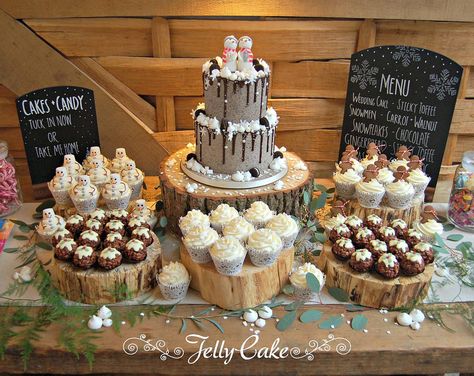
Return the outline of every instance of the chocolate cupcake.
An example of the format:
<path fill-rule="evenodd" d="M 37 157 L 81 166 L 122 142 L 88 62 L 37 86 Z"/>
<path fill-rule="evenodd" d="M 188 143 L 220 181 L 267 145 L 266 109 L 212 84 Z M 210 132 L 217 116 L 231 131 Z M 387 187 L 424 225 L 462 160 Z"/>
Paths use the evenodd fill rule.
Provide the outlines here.
<path fill-rule="evenodd" d="M 108 220 L 108 216 L 105 210 L 104 210 L 100 208 L 97 208 L 90 214 L 89 219 L 94 219 L 99 221 L 104 226 Z"/>
<path fill-rule="evenodd" d="M 74 253 L 73 258 L 73 264 L 78 267 L 84 269 L 88 269 L 92 267 L 96 263 L 97 259 L 97 255 L 92 247 L 86 245 L 78 246 Z"/>
<path fill-rule="evenodd" d="M 382 219 L 378 216 L 374 214 L 370 214 L 366 219 L 365 222 L 366 228 L 367 226 L 372 232 L 377 233 L 380 228 L 383 224 L 383 223 Z"/>
<path fill-rule="evenodd" d="M 378 260 L 382 255 L 388 252 L 388 248 L 386 243 L 383 241 L 378 239 L 374 239 L 369 242 L 368 246 L 368 250 L 372 253 L 374 260 Z"/>
<path fill-rule="evenodd" d="M 378 238 L 383 241 L 387 243 L 391 240 L 397 239 L 396 238 L 396 234 L 395 230 L 391 227 L 386 226 L 382 226 L 379 230 L 378 234 Z"/>
<path fill-rule="evenodd" d="M 401 239 L 393 239 L 389 241 L 389 252 L 396 256 L 397 260 L 400 261 L 404 258 L 406 253 L 409 252 L 410 248 L 408 244 L 405 240 Z"/>
<path fill-rule="evenodd" d="M 89 246 L 94 249 L 96 249 L 100 244 L 100 238 L 99 234 L 94 231 L 90 230 L 86 230 L 81 233 L 78 239 L 78 244 L 82 246 Z"/>
<path fill-rule="evenodd" d="M 151 230 L 146 227 L 138 227 L 133 230 L 131 236 L 132 239 L 136 239 L 140 240 L 144 243 L 146 247 L 150 246 L 153 242 L 153 239 Z"/>
<path fill-rule="evenodd" d="M 75 214 L 68 218 L 66 222 L 65 228 L 72 233 L 74 237 L 77 237 L 83 230 L 85 222 L 84 218 L 80 215 L 79 214 Z"/>
<path fill-rule="evenodd" d="M 109 218 L 113 220 L 119 220 L 123 222 L 125 226 L 128 222 L 128 215 L 129 215 L 127 211 L 123 209 L 114 209 L 109 212 Z"/>
<path fill-rule="evenodd" d="M 146 246 L 145 245 L 141 240 L 137 239 L 131 239 L 125 246 L 123 253 L 124 255 L 129 261 L 134 262 L 139 262 L 144 260 L 147 256 Z"/>
<path fill-rule="evenodd" d="M 101 222 L 95 219 L 90 219 L 86 221 L 85 225 L 85 229 L 87 230 L 91 230 L 99 234 L 99 236 L 101 236 L 104 228 Z"/>
<path fill-rule="evenodd" d="M 359 249 L 354 252 L 349 260 L 349 264 L 351 268 L 358 272 L 368 272 L 372 268 L 374 264 L 374 260 L 371 252 L 367 249 L 363 248 L 364 249 Z"/>
<path fill-rule="evenodd" d="M 52 235 L 51 242 L 53 246 L 55 246 L 63 239 L 70 238 L 68 239 L 73 239 L 73 236 L 71 232 L 65 228 L 63 228 L 58 230 Z"/>
<path fill-rule="evenodd" d="M 422 257 L 424 261 L 425 265 L 432 263 L 434 260 L 434 252 L 431 245 L 429 243 L 425 242 L 420 242 L 413 247 L 413 251 L 420 254 Z"/>
<path fill-rule="evenodd" d="M 65 261 L 69 260 L 73 257 L 74 253 L 78 247 L 76 242 L 71 238 L 64 238 L 55 246 L 54 253 L 55 257 L 60 260 Z"/>
<path fill-rule="evenodd" d="M 414 252 L 407 252 L 404 257 L 400 262 L 400 266 L 402 271 L 405 275 L 412 276 L 419 274 L 423 272 L 425 268 L 425 264 L 421 254 Z"/>
<path fill-rule="evenodd" d="M 107 222 L 105 226 L 105 232 L 106 234 L 115 233 L 120 233 L 122 236 L 125 235 L 125 226 L 122 221 L 116 220 L 112 220 L 108 222 Z"/>
<path fill-rule="evenodd" d="M 128 233 L 131 234 L 136 228 L 140 227 L 144 227 L 148 228 L 150 227 L 146 220 L 142 217 L 138 217 L 134 216 L 129 219 L 128 226 L 127 225 Z"/>
<path fill-rule="evenodd" d="M 376 265 L 376 269 L 378 273 L 382 276 L 386 278 L 391 279 L 398 277 L 400 271 L 400 267 L 399 263 L 394 255 L 390 253 L 386 253 L 379 258 Z"/>
<path fill-rule="evenodd" d="M 122 261 L 122 255 L 117 249 L 110 247 L 108 247 L 103 249 L 98 258 L 98 264 L 103 268 L 107 270 L 111 270 L 121 265 Z"/>
<path fill-rule="evenodd" d="M 406 222 L 404 220 L 396 218 L 391 221 L 390 226 L 395 230 L 396 234 L 397 237 L 401 238 L 405 238 L 405 236 L 408 230 L 408 226 Z"/>
<path fill-rule="evenodd" d="M 331 230 L 329 236 L 329 238 L 334 244 L 338 239 L 343 238 L 351 238 L 352 234 L 352 233 L 348 226 L 344 224 L 340 224 Z"/>
<path fill-rule="evenodd" d="M 355 215 L 351 215 L 346 218 L 345 223 L 354 234 L 357 230 L 363 226 L 363 221 L 357 216 Z"/>
<path fill-rule="evenodd" d="M 332 252 L 336 258 L 342 261 L 349 259 L 354 252 L 355 248 L 353 244 L 351 239 L 347 238 L 339 238 L 332 246 Z"/>
<path fill-rule="evenodd" d="M 414 229 L 409 229 L 406 234 L 405 239 L 410 246 L 411 247 L 413 248 L 414 246 L 422 241 L 423 235 L 418 231 Z"/>
<path fill-rule="evenodd" d="M 105 248 L 109 247 L 114 248 L 121 252 L 123 252 L 125 246 L 125 242 L 124 237 L 123 235 L 117 232 L 112 232 L 108 234 L 107 235 L 103 243 L 104 248 Z"/>
<path fill-rule="evenodd" d="M 375 235 L 374 234 L 370 229 L 365 227 L 360 227 L 356 232 L 354 236 L 354 241 L 355 245 L 359 248 L 367 248 L 370 241 L 375 239 Z"/>

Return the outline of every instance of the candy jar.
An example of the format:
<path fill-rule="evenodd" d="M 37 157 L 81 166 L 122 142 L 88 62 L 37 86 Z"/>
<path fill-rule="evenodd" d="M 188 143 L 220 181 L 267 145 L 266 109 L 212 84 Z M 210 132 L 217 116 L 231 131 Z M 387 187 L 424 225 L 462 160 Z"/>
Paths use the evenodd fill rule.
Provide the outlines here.
<path fill-rule="evenodd" d="M 448 217 L 451 222 L 463 230 L 474 232 L 474 151 L 469 151 L 464 153 L 462 163 L 457 168 L 455 173 L 449 201 Z"/>
<path fill-rule="evenodd" d="M 8 145 L 6 141 L 0 140 L 0 218 L 8 216 L 18 210 L 22 204 L 22 195 L 17 175 L 13 158 L 9 153 L 8 149 Z"/>

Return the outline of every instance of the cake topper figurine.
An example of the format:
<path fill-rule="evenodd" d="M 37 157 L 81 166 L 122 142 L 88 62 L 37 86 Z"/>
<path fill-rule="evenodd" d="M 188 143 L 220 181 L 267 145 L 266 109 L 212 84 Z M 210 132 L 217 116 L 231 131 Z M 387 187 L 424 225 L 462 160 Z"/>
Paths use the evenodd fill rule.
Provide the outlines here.
<path fill-rule="evenodd" d="M 93 185 L 92 185 L 90 181 L 90 177 L 86 175 L 80 175 L 78 178 L 77 184 L 73 187 L 72 191 L 75 196 L 82 197 L 86 197 L 93 196 L 97 194 L 97 188 Z"/>
<path fill-rule="evenodd" d="M 251 49 L 253 43 L 252 39 L 248 36 L 243 36 L 239 39 L 238 66 L 238 70 L 242 72 L 248 70 L 250 70 L 253 66 L 253 54 Z"/>
<path fill-rule="evenodd" d="M 332 216 L 336 216 L 339 214 L 346 216 L 345 207 L 347 205 L 348 201 L 344 202 L 341 200 L 336 200 L 330 210 Z"/>
<path fill-rule="evenodd" d="M 106 168 L 104 166 L 103 160 L 101 159 L 95 159 L 93 160 L 92 161 L 92 166 L 87 173 L 87 174 L 90 178 L 91 182 L 95 185 L 100 186 L 104 184 L 108 181 L 110 175 L 110 171 Z"/>
<path fill-rule="evenodd" d="M 379 153 L 379 149 L 377 145 L 373 142 L 370 142 L 367 149 L 367 159 L 378 159 L 375 157 L 378 157 Z"/>
<path fill-rule="evenodd" d="M 98 159 L 102 161 L 104 167 L 107 167 L 109 162 L 107 158 L 103 155 L 101 153 L 100 147 L 98 146 L 91 146 L 89 154 L 86 158 L 83 164 L 84 164 L 84 168 L 89 169 L 93 168 L 94 167 L 93 162 L 94 160 Z"/>
<path fill-rule="evenodd" d="M 42 214 L 42 218 L 40 222 L 36 228 L 38 232 L 42 237 L 46 239 L 50 239 L 54 233 L 60 229 L 64 228 L 65 222 L 63 218 L 55 214 L 54 210 L 52 208 L 48 208 L 43 210 Z"/>
<path fill-rule="evenodd" d="M 430 220 L 434 220 L 435 221 L 439 219 L 435 210 L 431 205 L 427 205 L 429 206 L 425 206 L 422 213 L 421 214 L 421 223 L 426 223 Z"/>
<path fill-rule="evenodd" d="M 357 159 L 358 150 L 354 148 L 354 146 L 350 144 L 348 144 L 347 146 L 346 144 L 345 150 L 342 155 L 343 156 L 347 155 L 350 159 L 351 158 Z"/>
<path fill-rule="evenodd" d="M 400 160 L 409 160 L 410 158 L 411 152 L 406 146 L 402 145 L 403 146 L 400 146 L 396 154 L 395 154 L 397 159 Z"/>
<path fill-rule="evenodd" d="M 104 196 L 106 195 L 107 197 L 114 198 L 122 197 L 122 196 L 127 194 L 129 188 L 127 184 L 121 180 L 120 175 L 116 173 L 112 173 L 110 177 L 110 181 L 104 185 Z"/>
<path fill-rule="evenodd" d="M 111 165 L 110 170 L 115 173 L 119 173 L 125 168 L 126 162 L 131 159 L 127 156 L 125 148 L 117 148 L 116 150 L 115 157 L 112 161 Z"/>
<path fill-rule="evenodd" d="M 374 163 L 377 167 L 379 169 L 386 168 L 390 163 L 388 160 L 386 155 L 385 154 L 381 154 L 378 156 L 378 160 Z"/>
<path fill-rule="evenodd" d="M 51 186 L 53 189 L 62 190 L 69 189 L 72 185 L 74 181 L 74 179 L 70 176 L 69 175 L 66 168 L 64 167 L 57 167 L 55 171 L 55 175 L 51 181 Z"/>
<path fill-rule="evenodd" d="M 405 181 L 409 175 L 409 173 L 405 167 L 403 166 L 399 166 L 394 174 L 393 174 L 395 178 L 395 182 L 399 181 Z"/>
<path fill-rule="evenodd" d="M 228 68 L 231 72 L 235 72 L 237 69 L 237 53 L 236 49 L 238 44 L 238 41 L 236 37 L 232 35 L 225 37 L 224 42 L 224 49 L 222 54 L 222 58 L 223 66 Z"/>
<path fill-rule="evenodd" d="M 342 157 L 340 162 L 339 165 L 341 169 L 341 173 L 343 174 L 349 170 L 349 169 L 353 169 L 353 166 L 348 155 L 346 155 Z"/>
<path fill-rule="evenodd" d="M 82 167 L 76 160 L 74 155 L 72 154 L 66 154 L 64 157 L 63 167 L 65 167 L 66 168 L 69 175 L 70 176 L 75 177 L 83 173 L 83 171 Z"/>
<path fill-rule="evenodd" d="M 423 160 L 422 160 L 418 157 L 420 156 L 414 155 L 410 157 L 410 162 L 408 162 L 407 166 L 408 166 L 410 170 L 414 170 L 419 169 L 423 166 Z"/>
<path fill-rule="evenodd" d="M 377 178 L 378 174 L 378 169 L 376 165 L 372 164 L 369 164 L 363 174 L 364 178 L 364 182 L 368 182 L 367 183 Z"/>

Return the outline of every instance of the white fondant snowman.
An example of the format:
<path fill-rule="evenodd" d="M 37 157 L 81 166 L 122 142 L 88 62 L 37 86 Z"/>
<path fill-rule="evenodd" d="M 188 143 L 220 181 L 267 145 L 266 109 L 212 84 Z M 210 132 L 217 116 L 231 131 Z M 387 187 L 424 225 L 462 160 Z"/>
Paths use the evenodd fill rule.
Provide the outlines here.
<path fill-rule="evenodd" d="M 52 189 L 57 190 L 66 190 L 70 188 L 74 182 L 74 179 L 70 176 L 69 175 L 67 169 L 64 167 L 57 167 L 55 171 L 55 175 L 51 181 L 50 180 L 50 185 Z"/>
<path fill-rule="evenodd" d="M 77 184 L 72 188 L 72 192 L 74 196 L 80 197 L 83 198 L 94 197 L 98 193 L 97 189 L 90 181 L 90 177 L 86 175 L 80 175 L 77 180 Z"/>
<path fill-rule="evenodd" d="M 66 154 L 64 157 L 63 167 L 67 168 L 68 175 L 74 178 L 75 178 L 83 173 L 83 169 L 81 165 L 77 162 L 74 155 L 72 154 Z"/>
<path fill-rule="evenodd" d="M 253 65 L 253 54 L 251 49 L 253 44 L 252 39 L 248 36 L 244 36 L 239 39 L 238 66 L 238 70 L 242 72 L 247 71 L 252 69 Z"/>
<path fill-rule="evenodd" d="M 152 228 L 154 227 L 157 221 L 157 217 L 155 216 L 154 212 L 147 207 L 146 202 L 144 199 L 140 199 L 136 200 L 135 205 L 132 212 L 132 216 L 145 219 L 146 221 L 150 226 Z"/>
<path fill-rule="evenodd" d="M 238 44 L 238 41 L 236 37 L 232 35 L 225 37 L 224 42 L 224 47 L 222 57 L 223 66 L 228 68 L 231 72 L 235 72 L 237 69 L 237 53 L 236 49 Z"/>
<path fill-rule="evenodd" d="M 55 214 L 53 208 L 48 208 L 43 210 L 42 215 L 42 219 L 39 224 L 37 228 L 38 232 L 42 235 L 52 236 L 57 230 L 64 228 L 65 222 L 63 218 Z"/>
<path fill-rule="evenodd" d="M 106 168 L 104 167 L 103 160 L 101 159 L 95 159 L 91 162 L 93 167 L 87 172 L 87 174 L 90 178 L 91 182 L 96 185 L 98 185 L 106 183 L 109 179 L 110 175 L 110 171 Z"/>
<path fill-rule="evenodd" d="M 111 173 L 109 183 L 105 184 L 103 193 L 105 197 L 112 198 L 121 198 L 129 194 L 130 189 L 126 183 L 121 180 L 120 175 L 116 173 Z"/>
<path fill-rule="evenodd" d="M 125 148 L 117 148 L 116 150 L 115 157 L 112 161 L 111 165 L 110 170 L 115 173 L 120 173 L 125 167 L 126 162 L 131 159 L 127 156 Z"/>
<path fill-rule="evenodd" d="M 137 168 L 135 162 L 131 160 L 128 160 L 125 165 L 125 167 L 121 172 L 121 177 L 124 181 L 129 182 L 135 182 L 143 179 L 143 174 L 141 170 Z"/>
<path fill-rule="evenodd" d="M 88 169 L 94 168 L 93 160 L 101 160 L 104 167 L 107 167 L 109 162 L 107 158 L 103 155 L 101 153 L 100 147 L 98 146 L 93 146 L 90 148 L 90 152 L 89 154 L 84 162 L 84 166 L 87 170 Z"/>

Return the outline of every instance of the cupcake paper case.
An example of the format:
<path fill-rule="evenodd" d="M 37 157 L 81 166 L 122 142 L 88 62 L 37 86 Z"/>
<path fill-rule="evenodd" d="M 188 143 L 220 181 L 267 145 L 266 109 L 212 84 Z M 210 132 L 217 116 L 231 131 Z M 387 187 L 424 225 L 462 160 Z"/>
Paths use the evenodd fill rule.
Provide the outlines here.
<path fill-rule="evenodd" d="M 210 254 L 211 256 L 217 271 L 221 274 L 226 275 L 235 275 L 241 272 L 242 268 L 247 252 L 238 239 L 232 236 L 224 236 L 216 241 L 210 248 Z"/>
<path fill-rule="evenodd" d="M 268 266 L 274 263 L 278 257 L 283 247 L 283 244 L 279 236 L 273 231 L 269 229 L 259 229 L 252 233 L 249 237 L 247 244 L 247 248 L 252 263 L 257 266 Z"/>
<path fill-rule="evenodd" d="M 431 179 L 431 178 L 426 175 L 421 169 L 415 169 L 410 171 L 407 180 L 407 181 L 413 185 L 415 191 L 414 195 L 415 197 L 423 195 Z"/>
<path fill-rule="evenodd" d="M 174 300 L 181 299 L 185 298 L 191 279 L 189 274 L 185 267 L 181 263 L 177 262 L 169 262 L 171 263 L 163 267 L 162 272 L 158 275 L 157 279 L 160 290 L 164 298 L 168 300 Z"/>
<path fill-rule="evenodd" d="M 209 251 L 211 246 L 218 240 L 219 236 L 216 230 L 210 227 L 194 227 L 188 232 L 186 236 L 182 239 L 185 246 L 193 261 L 197 263 L 206 263 L 211 261 L 211 257 Z"/>
<path fill-rule="evenodd" d="M 361 206 L 367 208 L 378 208 L 384 196 L 385 192 L 385 188 L 381 183 L 374 179 L 369 182 L 361 181 L 356 186 L 356 196 Z"/>
<path fill-rule="evenodd" d="M 246 210 L 243 217 L 257 229 L 263 228 L 273 216 L 275 214 L 270 209 L 267 204 L 261 201 L 256 201 L 251 204 L 250 208 Z"/>
<path fill-rule="evenodd" d="M 344 172 L 342 171 L 335 173 L 333 177 L 335 183 L 335 187 L 338 197 L 345 199 L 350 199 L 354 196 L 356 184 L 360 182 L 361 177 L 355 170 L 351 168 Z"/>
<path fill-rule="evenodd" d="M 386 186 L 387 197 L 389 206 L 396 209 L 405 209 L 411 206 L 415 191 L 412 185 L 406 181 L 402 180 L 398 180 L 398 181 L 391 183 Z"/>
<path fill-rule="evenodd" d="M 79 214 L 83 215 L 92 213 L 96 209 L 99 196 L 99 191 L 96 186 L 90 183 L 90 178 L 86 175 L 82 175 L 78 177 L 78 183 L 72 187 L 69 192 L 72 200 Z"/>
<path fill-rule="evenodd" d="M 283 249 L 286 249 L 292 247 L 297 236 L 299 231 L 298 224 L 289 214 L 282 213 L 275 216 L 267 223 L 266 228 L 272 230 L 281 238 L 283 245 Z"/>
<path fill-rule="evenodd" d="M 326 278 L 323 272 L 314 265 L 310 263 L 306 263 L 298 267 L 295 271 L 291 273 L 290 277 L 290 282 L 294 289 L 294 295 L 298 300 L 307 301 L 316 299 L 318 295 L 318 292 L 314 292 L 307 286 L 306 275 L 307 273 L 311 273 L 317 278 L 320 285 L 320 292 L 323 287 L 325 283 Z"/>

